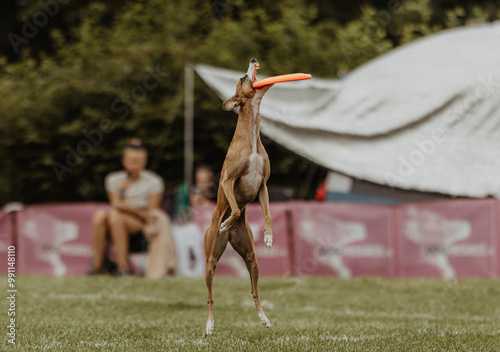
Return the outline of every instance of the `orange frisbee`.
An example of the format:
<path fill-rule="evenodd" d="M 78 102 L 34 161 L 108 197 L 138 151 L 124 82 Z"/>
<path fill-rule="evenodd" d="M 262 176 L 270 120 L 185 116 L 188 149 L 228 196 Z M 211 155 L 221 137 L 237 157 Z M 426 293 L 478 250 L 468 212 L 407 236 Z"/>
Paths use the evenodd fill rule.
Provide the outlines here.
<path fill-rule="evenodd" d="M 269 77 L 265 78 L 254 83 L 253 82 L 253 87 L 256 88 L 260 88 L 267 85 L 271 85 L 277 83 L 292 81 L 311 79 L 311 74 L 297 73 L 293 73 L 291 74 L 287 74 Z"/>

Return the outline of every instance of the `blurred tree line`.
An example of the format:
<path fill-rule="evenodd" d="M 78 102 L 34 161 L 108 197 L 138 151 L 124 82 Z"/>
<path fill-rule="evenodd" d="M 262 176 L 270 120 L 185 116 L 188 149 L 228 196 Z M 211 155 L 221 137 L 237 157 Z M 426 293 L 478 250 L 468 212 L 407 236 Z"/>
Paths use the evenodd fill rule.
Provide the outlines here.
<path fill-rule="evenodd" d="M 149 167 L 163 176 L 168 187 L 178 186 L 183 180 L 183 78 L 185 63 L 201 63 L 244 71 L 251 56 L 259 59 L 263 76 L 295 72 L 308 72 L 318 77 L 333 78 L 395 47 L 445 28 L 495 20 L 499 17 L 500 1 L 377 0 L 369 1 L 286 0 L 278 2 L 230 0 L 201 1 L 144 0 L 138 1 L 18 0 L 0 2 L 0 9 L 0 206 L 11 201 L 30 203 L 94 200 L 104 200 L 103 179 L 106 173 L 120 168 L 121 150 L 129 137 L 136 136 L 145 141 L 149 151 Z M 236 123 L 236 114 L 221 111 L 221 101 L 197 78 L 195 90 L 195 162 L 210 165 L 217 174 L 220 169 Z M 324 170 L 310 172 L 317 167 L 262 136 L 272 162 L 271 186 L 291 186 L 303 197 L 309 197 L 324 175 Z"/>

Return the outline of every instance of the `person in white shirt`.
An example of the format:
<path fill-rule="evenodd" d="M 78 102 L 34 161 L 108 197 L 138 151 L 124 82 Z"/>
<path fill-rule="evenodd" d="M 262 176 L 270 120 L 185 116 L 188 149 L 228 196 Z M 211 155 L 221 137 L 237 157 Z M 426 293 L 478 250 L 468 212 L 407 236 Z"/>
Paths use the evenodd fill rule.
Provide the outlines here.
<path fill-rule="evenodd" d="M 145 169 L 147 162 L 147 151 L 140 141 L 133 138 L 125 148 L 122 160 L 123 170 L 110 173 L 105 177 L 105 187 L 112 209 L 111 211 L 99 210 L 94 214 L 93 225 L 93 247 L 94 251 L 93 268 L 93 273 L 103 273 L 103 265 L 109 234 L 115 250 L 117 270 L 118 274 L 129 274 L 128 258 L 129 240 L 130 235 L 142 230 L 149 243 L 148 250 L 148 265 L 145 271 L 146 277 L 160 277 L 168 273 L 175 273 L 175 250 L 168 215 L 160 209 L 164 188 L 163 179 L 155 173 Z"/>

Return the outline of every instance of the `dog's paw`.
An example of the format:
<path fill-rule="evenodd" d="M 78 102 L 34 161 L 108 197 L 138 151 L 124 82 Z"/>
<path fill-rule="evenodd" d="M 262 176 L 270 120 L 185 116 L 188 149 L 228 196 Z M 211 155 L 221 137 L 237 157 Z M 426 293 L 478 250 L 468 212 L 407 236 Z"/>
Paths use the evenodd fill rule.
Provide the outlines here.
<path fill-rule="evenodd" d="M 212 319 L 210 320 L 208 320 L 206 326 L 206 334 L 210 336 L 210 334 L 211 336 L 214 330 L 214 320 Z"/>
<path fill-rule="evenodd" d="M 260 320 L 265 327 L 267 328 L 271 328 L 271 324 L 270 321 L 264 313 L 262 310 L 260 313 L 259 311 L 259 316 Z"/>
<path fill-rule="evenodd" d="M 264 237 L 264 242 L 267 248 L 270 249 L 271 249 L 273 241 L 273 235 L 271 234 L 266 234 Z"/>
<path fill-rule="evenodd" d="M 234 224 L 229 224 L 227 220 L 221 224 L 219 230 L 220 233 L 222 234 L 228 231 L 233 225 Z"/>

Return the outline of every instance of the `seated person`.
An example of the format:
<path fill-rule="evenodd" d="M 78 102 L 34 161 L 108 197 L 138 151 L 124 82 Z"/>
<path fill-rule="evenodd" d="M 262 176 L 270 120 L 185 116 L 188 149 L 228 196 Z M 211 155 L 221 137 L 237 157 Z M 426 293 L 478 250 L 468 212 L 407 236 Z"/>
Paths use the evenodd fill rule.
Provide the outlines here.
<path fill-rule="evenodd" d="M 174 275 L 176 263 L 175 249 L 171 231 L 170 220 L 167 214 L 160 209 L 164 188 L 164 183 L 161 177 L 155 173 L 145 169 L 147 161 L 147 151 L 140 141 L 133 138 L 125 148 L 122 160 L 123 170 L 108 174 L 105 179 L 105 187 L 113 210 L 99 210 L 94 214 L 93 225 L 93 248 L 94 252 L 93 267 L 93 273 L 103 273 L 103 266 L 108 240 L 108 234 L 114 246 L 118 274 L 121 275 L 130 273 L 128 262 L 129 236 L 141 230 L 149 243 L 148 248 L 148 262 L 145 272 L 145 277 L 158 278 L 170 273 Z"/>
<path fill-rule="evenodd" d="M 199 166 L 195 172 L 195 184 L 192 188 L 190 199 L 191 206 L 202 206 L 208 204 L 212 204 L 216 203 L 217 199 L 217 186 L 214 174 L 210 168 L 206 166 Z"/>

